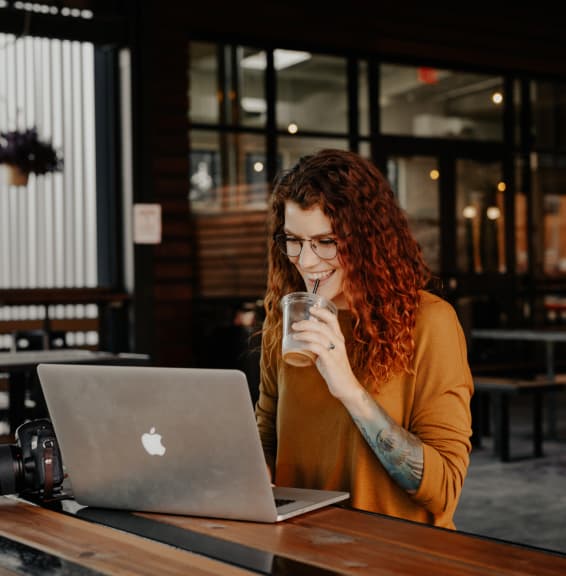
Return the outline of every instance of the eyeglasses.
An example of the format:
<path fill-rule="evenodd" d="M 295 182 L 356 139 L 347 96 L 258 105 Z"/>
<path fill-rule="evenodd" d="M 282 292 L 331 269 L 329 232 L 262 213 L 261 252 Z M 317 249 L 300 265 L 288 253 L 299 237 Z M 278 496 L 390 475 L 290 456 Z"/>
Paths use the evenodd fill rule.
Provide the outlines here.
<path fill-rule="evenodd" d="M 304 239 L 284 234 L 275 234 L 274 240 L 283 254 L 291 258 L 296 258 L 300 256 L 304 242 L 309 242 L 312 251 L 320 258 L 324 260 L 330 260 L 336 257 L 337 253 L 337 240 L 330 238 Z"/>

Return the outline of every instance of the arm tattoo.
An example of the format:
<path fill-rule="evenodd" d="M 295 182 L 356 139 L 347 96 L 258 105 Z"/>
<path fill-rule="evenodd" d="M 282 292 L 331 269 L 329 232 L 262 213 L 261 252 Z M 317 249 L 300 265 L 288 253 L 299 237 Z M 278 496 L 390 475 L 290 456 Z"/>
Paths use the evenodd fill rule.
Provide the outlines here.
<path fill-rule="evenodd" d="M 364 390 L 364 402 L 369 410 L 369 415 L 366 411 L 363 417 L 352 415 L 353 420 L 371 448 L 391 477 L 404 489 L 410 493 L 415 493 L 421 483 L 423 472 L 423 446 L 419 438 L 394 422 L 390 416 L 374 401 L 368 393 Z"/>

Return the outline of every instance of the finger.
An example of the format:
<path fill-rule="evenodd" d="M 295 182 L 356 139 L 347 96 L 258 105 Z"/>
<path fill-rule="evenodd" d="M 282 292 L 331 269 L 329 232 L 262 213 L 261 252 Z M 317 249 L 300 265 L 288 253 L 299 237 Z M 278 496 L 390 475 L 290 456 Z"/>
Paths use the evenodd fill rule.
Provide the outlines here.
<path fill-rule="evenodd" d="M 319 321 L 305 320 L 292 325 L 293 335 L 299 340 L 325 345 L 326 345 L 330 342 L 342 342 L 343 340 L 341 333 L 333 329 L 329 326 Z"/>
<path fill-rule="evenodd" d="M 297 332 L 293 334 L 294 339 L 298 340 L 309 346 L 307 347 L 318 355 L 331 351 L 334 351 L 342 343 L 336 339 L 334 335 L 330 336 L 327 334 L 310 332 Z"/>
<path fill-rule="evenodd" d="M 313 316 L 324 321 L 329 324 L 338 324 L 338 320 L 337 316 L 327 309 L 316 306 L 314 306 L 309 309 L 309 313 Z"/>
<path fill-rule="evenodd" d="M 303 320 L 293 323 L 291 327 L 293 331 L 302 332 L 308 331 L 311 332 L 322 333 L 326 330 L 331 329 L 324 323 L 314 319 L 308 320 Z"/>

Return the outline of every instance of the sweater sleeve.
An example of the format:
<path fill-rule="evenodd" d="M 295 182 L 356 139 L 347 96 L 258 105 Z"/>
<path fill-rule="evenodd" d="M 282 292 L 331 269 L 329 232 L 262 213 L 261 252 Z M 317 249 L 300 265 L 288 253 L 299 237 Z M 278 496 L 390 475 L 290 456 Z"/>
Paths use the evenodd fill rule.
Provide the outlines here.
<path fill-rule="evenodd" d="M 426 303 L 420 311 L 415 332 L 415 399 L 409 425 L 410 431 L 418 436 L 424 444 L 424 466 L 421 484 L 413 498 L 432 513 L 437 514 L 456 507 L 460 496 L 469 463 L 471 428 L 470 400 L 473 392 L 473 381 L 468 363 L 465 337 L 455 312 L 450 304 L 435 297 Z"/>
<path fill-rule="evenodd" d="M 272 471 L 274 473 L 277 447 L 276 425 L 277 413 L 278 392 L 277 373 L 277 364 L 275 358 L 269 357 L 262 348 L 260 364 L 260 373 L 259 396 L 255 409 L 256 419 L 257 424 L 266 460 Z"/>

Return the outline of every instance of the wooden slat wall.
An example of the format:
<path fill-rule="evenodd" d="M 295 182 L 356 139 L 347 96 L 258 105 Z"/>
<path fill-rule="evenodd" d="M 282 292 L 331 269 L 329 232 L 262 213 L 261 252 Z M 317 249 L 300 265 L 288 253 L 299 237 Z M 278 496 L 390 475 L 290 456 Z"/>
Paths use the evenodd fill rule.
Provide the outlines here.
<path fill-rule="evenodd" d="M 199 295 L 204 298 L 219 298 L 248 297 L 253 299 L 262 297 L 265 291 L 267 274 L 267 248 L 266 215 L 264 211 L 255 211 L 219 214 L 200 214 L 193 216 L 197 245 L 199 280 Z"/>

